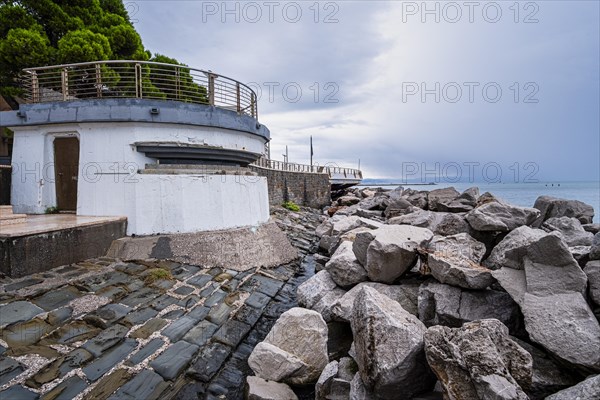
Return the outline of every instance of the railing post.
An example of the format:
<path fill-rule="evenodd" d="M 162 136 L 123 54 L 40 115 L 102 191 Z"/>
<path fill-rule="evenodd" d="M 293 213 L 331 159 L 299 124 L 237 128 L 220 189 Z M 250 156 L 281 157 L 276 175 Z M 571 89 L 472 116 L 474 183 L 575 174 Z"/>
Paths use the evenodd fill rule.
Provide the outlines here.
<path fill-rule="evenodd" d="M 259 119 L 257 118 L 256 101 L 256 96 L 253 92 L 251 95 L 251 116 L 255 118 L 255 119 Z"/>
<path fill-rule="evenodd" d="M 39 82 L 38 80 L 37 73 L 36 71 L 32 71 L 31 75 L 32 95 L 32 99 L 33 103 L 38 103 L 40 100 Z"/>
<path fill-rule="evenodd" d="M 208 74 L 209 96 L 209 105 L 214 106 L 215 104 L 215 75 L 211 73 Z"/>
<path fill-rule="evenodd" d="M 95 64 L 95 79 L 97 91 L 97 97 L 100 98 L 102 97 L 102 85 L 101 72 L 101 68 L 100 64 Z"/>
<path fill-rule="evenodd" d="M 63 97 L 63 101 L 67 101 L 68 97 L 68 72 L 67 68 L 63 68 L 61 72 L 61 86 Z"/>
<path fill-rule="evenodd" d="M 180 71 L 179 67 L 177 67 L 176 72 L 176 99 L 179 100 L 180 98 Z"/>
<path fill-rule="evenodd" d="M 238 82 L 236 82 L 236 105 L 237 113 L 240 114 L 241 110 L 240 91 L 240 83 Z"/>
<path fill-rule="evenodd" d="M 135 66 L 135 78 L 136 92 L 136 96 L 137 98 L 141 98 L 143 97 L 142 88 L 141 64 L 137 63 Z"/>

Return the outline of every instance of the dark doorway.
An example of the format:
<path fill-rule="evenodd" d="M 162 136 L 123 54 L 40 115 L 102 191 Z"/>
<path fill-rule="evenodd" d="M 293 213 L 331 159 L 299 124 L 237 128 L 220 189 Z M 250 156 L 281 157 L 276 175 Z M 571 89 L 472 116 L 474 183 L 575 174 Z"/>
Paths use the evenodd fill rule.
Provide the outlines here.
<path fill-rule="evenodd" d="M 57 207 L 59 211 L 76 211 L 77 203 L 78 170 L 79 158 L 79 140 L 75 137 L 68 137 L 64 138 L 55 138 L 54 143 L 56 186 Z"/>

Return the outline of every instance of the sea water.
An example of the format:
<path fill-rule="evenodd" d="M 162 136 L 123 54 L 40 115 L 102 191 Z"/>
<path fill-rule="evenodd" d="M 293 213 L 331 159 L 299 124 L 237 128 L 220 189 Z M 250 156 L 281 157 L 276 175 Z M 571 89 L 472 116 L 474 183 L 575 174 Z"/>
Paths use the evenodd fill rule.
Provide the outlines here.
<path fill-rule="evenodd" d="M 405 188 L 409 188 L 417 190 L 432 190 L 452 186 L 460 192 L 470 187 L 476 186 L 479 187 L 480 193 L 489 192 L 511 204 L 527 207 L 532 207 L 536 199 L 540 196 L 545 195 L 559 198 L 579 200 L 592 206 L 595 212 L 594 222 L 598 222 L 600 218 L 600 182 L 596 181 L 548 182 L 526 183 L 490 183 L 486 182 L 472 183 L 467 182 L 447 183 L 440 183 L 433 185 L 412 185 L 409 183 L 404 183 L 400 180 L 389 179 L 381 180 L 372 179 L 363 181 L 363 184 L 359 187 L 383 187 L 387 189 L 391 189 L 395 186 L 387 186 L 390 184 L 396 184 Z"/>

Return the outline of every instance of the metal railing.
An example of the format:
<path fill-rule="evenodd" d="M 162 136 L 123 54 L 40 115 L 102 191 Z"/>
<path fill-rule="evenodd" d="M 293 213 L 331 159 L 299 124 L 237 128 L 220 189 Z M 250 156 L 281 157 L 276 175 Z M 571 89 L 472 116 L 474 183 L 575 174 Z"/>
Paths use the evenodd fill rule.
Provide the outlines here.
<path fill-rule="evenodd" d="M 248 86 L 236 80 L 211 72 L 180 65 L 139 61 L 108 60 L 102 61 L 29 68 L 23 70 L 21 84 L 25 91 L 25 100 L 31 103 L 66 101 L 78 99 L 121 98 L 130 98 L 171 100 L 210 105 L 258 118 L 257 101 L 256 93 Z"/>
<path fill-rule="evenodd" d="M 316 165 L 309 165 L 285 162 L 282 161 L 272 160 L 262 157 L 251 165 L 264 168 L 292 172 L 315 173 L 324 173 L 328 174 L 330 178 L 345 179 L 358 179 L 362 180 L 362 172 L 357 169 L 339 167 L 326 165 L 322 166 Z"/>

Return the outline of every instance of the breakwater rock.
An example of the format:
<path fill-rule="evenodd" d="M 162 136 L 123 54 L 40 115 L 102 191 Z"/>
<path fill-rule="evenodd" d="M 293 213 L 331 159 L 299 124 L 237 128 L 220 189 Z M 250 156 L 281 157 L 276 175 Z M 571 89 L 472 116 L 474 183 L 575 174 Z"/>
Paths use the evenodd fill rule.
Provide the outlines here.
<path fill-rule="evenodd" d="M 532 207 L 518 207 L 472 187 L 462 193 L 452 188 L 421 191 L 399 188 L 391 190 L 367 189 L 348 189 L 322 211 L 327 218 L 314 231 L 319 239 L 319 254 L 314 255 L 317 273 L 298 287 L 296 317 L 306 319 L 306 327 L 289 317 L 280 319 L 269 336 L 295 337 L 294 346 L 279 341 L 274 349 L 270 339 L 255 348 L 249 365 L 258 377 L 289 385 L 301 399 L 302 388 L 311 387 L 316 399 L 518 399 L 575 398 L 588 400 L 600 398 L 598 378 L 600 371 L 600 250 L 600 235 L 592 207 L 579 201 L 540 197 Z M 279 357 L 277 370 L 267 377 L 264 370 L 273 368 L 272 356 L 260 356 L 266 349 Z M 322 361 L 324 335 L 328 337 L 328 363 Z M 318 331 L 318 335 L 302 335 L 306 329 Z M 313 371 L 319 365 L 320 376 Z"/>

